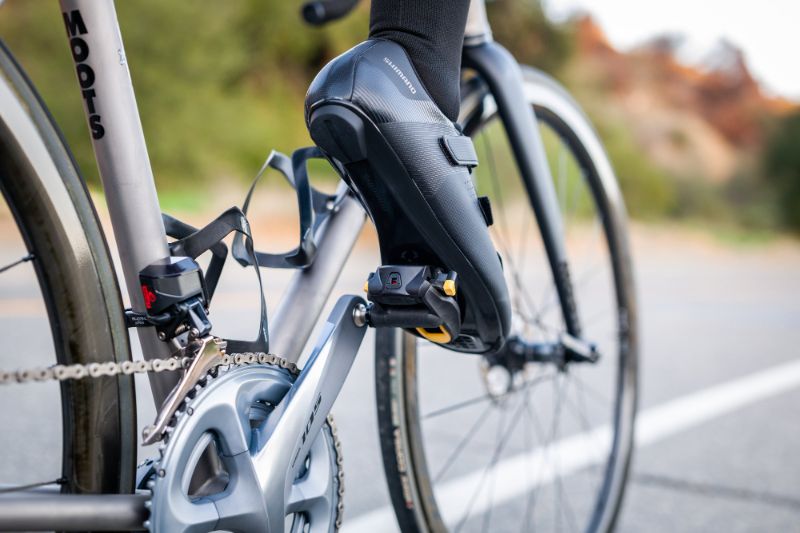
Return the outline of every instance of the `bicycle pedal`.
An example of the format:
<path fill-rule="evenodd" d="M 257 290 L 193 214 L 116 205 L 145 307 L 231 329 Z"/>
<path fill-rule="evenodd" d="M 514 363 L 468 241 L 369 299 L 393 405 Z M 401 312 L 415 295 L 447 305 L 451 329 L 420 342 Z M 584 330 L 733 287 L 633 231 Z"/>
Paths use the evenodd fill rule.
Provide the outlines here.
<path fill-rule="evenodd" d="M 367 315 L 367 322 L 374 327 L 397 327 L 407 329 L 434 343 L 447 344 L 459 336 L 461 325 L 461 310 L 457 300 L 458 278 L 456 272 L 446 272 L 440 269 L 428 266 L 384 265 L 369 275 L 364 287 L 368 299 L 371 303 Z"/>

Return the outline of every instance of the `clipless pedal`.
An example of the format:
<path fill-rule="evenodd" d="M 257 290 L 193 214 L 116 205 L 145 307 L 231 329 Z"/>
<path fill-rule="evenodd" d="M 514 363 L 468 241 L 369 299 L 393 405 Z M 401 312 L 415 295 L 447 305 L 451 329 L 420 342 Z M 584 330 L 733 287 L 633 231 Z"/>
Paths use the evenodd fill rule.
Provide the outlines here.
<path fill-rule="evenodd" d="M 385 265 L 370 274 L 364 288 L 370 303 L 367 312 L 367 323 L 374 327 L 394 327 L 403 328 L 435 343 L 446 344 L 458 337 L 461 327 L 461 310 L 457 299 L 458 283 L 457 274 L 428 266 Z"/>

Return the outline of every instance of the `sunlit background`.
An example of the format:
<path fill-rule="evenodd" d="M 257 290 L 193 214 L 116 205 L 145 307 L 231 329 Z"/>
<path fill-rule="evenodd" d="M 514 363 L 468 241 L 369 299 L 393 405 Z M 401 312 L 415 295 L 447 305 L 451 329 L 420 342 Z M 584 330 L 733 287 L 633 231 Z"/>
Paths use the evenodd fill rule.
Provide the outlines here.
<path fill-rule="evenodd" d="M 796 100 L 800 95 L 800 76 L 793 60 L 798 38 L 792 26 L 798 15 L 795 2 L 771 1 L 761 10 L 746 2 L 648 2 L 549 0 L 542 7 L 535 2 L 503 0 L 488 4 L 495 36 L 525 62 L 545 70 L 570 87 L 594 121 L 615 164 L 631 213 L 638 219 L 689 220 L 755 233 L 798 228 L 796 161 L 792 143 L 800 129 Z M 303 26 L 294 3 L 257 1 L 168 3 L 145 0 L 119 3 L 118 10 L 153 165 L 165 205 L 170 208 L 206 206 L 204 189 L 246 184 L 271 148 L 287 151 L 309 142 L 302 120 L 302 101 L 309 81 L 327 60 L 366 37 L 368 8 L 366 1 L 351 17 L 318 30 Z M 62 32 L 60 14 L 47 1 L 6 2 L 0 22 L 0 31 L 38 85 L 69 141 L 90 184 L 99 182 Z"/>

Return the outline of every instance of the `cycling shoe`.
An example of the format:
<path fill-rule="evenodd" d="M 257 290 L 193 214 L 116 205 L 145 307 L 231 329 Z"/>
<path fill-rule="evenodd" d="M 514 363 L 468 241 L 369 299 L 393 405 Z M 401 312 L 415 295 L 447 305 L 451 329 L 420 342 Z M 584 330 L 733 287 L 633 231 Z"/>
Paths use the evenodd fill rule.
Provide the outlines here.
<path fill-rule="evenodd" d="M 459 281 L 458 302 L 461 307 L 462 326 L 458 337 L 448 340 L 445 347 L 460 351 L 481 353 L 499 348 L 509 332 L 511 311 L 501 263 L 487 231 L 488 216 L 478 201 L 470 175 L 478 160 L 472 144 L 443 114 L 429 96 L 403 47 L 391 41 L 377 39 L 364 42 L 331 61 L 312 82 L 306 98 L 306 121 L 311 137 L 327 156 L 338 161 L 346 170 L 345 179 L 364 205 L 377 228 L 383 265 L 426 265 L 457 273 Z"/>

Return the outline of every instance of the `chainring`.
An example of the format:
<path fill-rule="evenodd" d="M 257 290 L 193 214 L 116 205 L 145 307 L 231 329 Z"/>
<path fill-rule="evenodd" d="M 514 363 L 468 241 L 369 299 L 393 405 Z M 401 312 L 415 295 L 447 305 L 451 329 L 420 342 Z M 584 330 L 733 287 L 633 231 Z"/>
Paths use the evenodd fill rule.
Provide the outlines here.
<path fill-rule="evenodd" d="M 146 486 L 151 491 L 150 518 L 146 524 L 150 532 L 169 533 L 224 530 L 231 531 L 248 531 L 265 530 L 265 507 L 255 465 L 252 461 L 259 432 L 297 377 L 288 370 L 277 365 L 259 364 L 219 369 L 200 383 L 174 416 L 159 447 L 159 458 L 153 461 Z M 292 486 L 292 498 L 287 501 L 285 531 L 320 533 L 337 531 L 341 524 L 344 490 L 341 451 L 333 419 L 329 416 L 312 446 L 304 466 Z M 216 463 L 215 474 L 207 483 L 197 483 L 203 478 L 196 470 L 202 456 L 205 464 Z"/>

